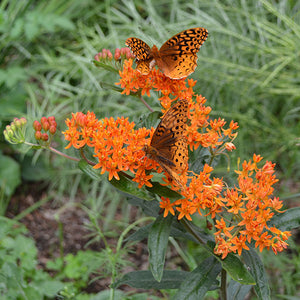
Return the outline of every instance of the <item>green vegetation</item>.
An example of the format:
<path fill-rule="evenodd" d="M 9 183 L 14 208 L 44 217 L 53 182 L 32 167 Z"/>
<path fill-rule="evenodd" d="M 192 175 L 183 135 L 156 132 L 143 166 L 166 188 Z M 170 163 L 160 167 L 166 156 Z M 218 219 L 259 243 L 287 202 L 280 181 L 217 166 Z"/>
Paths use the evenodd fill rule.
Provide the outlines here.
<path fill-rule="evenodd" d="M 131 36 L 139 37 L 150 45 L 160 45 L 173 34 L 190 27 L 201 26 L 208 29 L 209 37 L 198 54 L 198 67 L 191 77 L 198 81 L 196 92 L 206 97 L 213 110 L 212 117 L 238 121 L 240 128 L 235 144 L 237 148 L 231 158 L 233 166 L 239 156 L 242 161 L 256 153 L 277 164 L 278 176 L 282 180 L 277 192 L 280 198 L 299 197 L 300 161 L 299 141 L 300 123 L 300 2 L 295 0 L 287 1 L 260 0 L 256 1 L 160 1 L 156 0 L 122 1 L 107 0 L 103 1 L 55 0 L 42 1 L 24 0 L 5 0 L 0 2 L 0 127 L 1 133 L 14 117 L 26 117 L 29 124 L 43 116 L 55 116 L 60 132 L 65 129 L 64 120 L 77 111 L 94 111 L 98 118 L 123 116 L 137 122 L 145 110 L 144 105 L 135 98 L 126 97 L 108 87 L 118 81 L 117 75 L 95 67 L 92 62 L 95 54 L 104 48 L 112 49 L 124 47 L 124 41 Z M 108 284 L 116 282 L 121 278 L 124 266 L 130 264 L 127 258 L 130 248 L 105 245 L 101 252 L 88 250 L 51 259 L 44 270 L 38 268 L 37 249 L 24 227 L 1 216 L 0 237 L 0 296 L 5 295 L 9 299 L 54 299 L 56 294 L 63 299 L 108 299 L 108 290 L 90 297 L 84 290 L 92 276 L 113 278 Z M 30 182 L 44 182 L 47 186 L 48 201 L 59 203 L 63 197 L 68 197 L 68 204 L 72 206 L 79 194 L 83 204 L 77 208 L 87 211 L 93 241 L 102 242 L 108 237 L 117 240 L 130 221 L 130 211 L 123 197 L 101 175 L 100 180 L 92 180 L 78 168 L 78 164 L 44 151 L 8 145 L 1 134 L 0 141 L 0 215 L 4 216 L 10 201 L 19 185 L 18 193 L 22 194 L 24 186 Z M 270 257 L 266 254 L 263 260 L 277 278 L 271 282 L 272 299 L 296 297 L 299 284 L 299 246 L 293 245 L 289 253 Z M 199 264 L 188 255 L 199 253 L 198 246 L 187 244 L 189 254 L 180 253 L 182 260 L 192 269 Z M 114 299 L 147 299 L 148 294 L 132 295 L 116 290 Z M 56 147 L 63 151 L 66 143 L 59 132 L 55 138 Z M 28 125 L 27 136 L 33 137 L 33 129 Z M 151 104 L 158 107 L 157 99 L 151 97 Z M 167 298 L 174 292 L 166 290 L 163 295 Z M 31 209 L 16 218 L 19 222 Z M 152 299 L 161 298 L 161 294 L 153 293 Z M 217 171 L 225 173 L 226 164 Z M 115 221 L 118 211 L 122 218 Z M 39 208 L 43 201 L 31 210 Z M 72 150 L 68 150 L 71 155 L 75 155 Z M 101 231 L 98 224 L 101 220 Z"/>

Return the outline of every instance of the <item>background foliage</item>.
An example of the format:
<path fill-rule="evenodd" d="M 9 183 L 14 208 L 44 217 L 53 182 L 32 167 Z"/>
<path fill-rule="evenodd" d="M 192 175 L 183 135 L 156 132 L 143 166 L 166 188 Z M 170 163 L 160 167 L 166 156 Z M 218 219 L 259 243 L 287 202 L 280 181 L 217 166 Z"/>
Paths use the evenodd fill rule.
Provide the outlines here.
<path fill-rule="evenodd" d="M 137 122 L 146 109 L 135 98 L 125 97 L 107 88 L 107 84 L 113 84 L 118 78 L 104 70 L 97 69 L 92 62 L 93 56 L 103 48 L 111 49 L 124 47 L 124 41 L 131 36 L 139 37 L 149 44 L 161 45 L 166 39 L 186 28 L 202 26 L 208 29 L 209 37 L 199 52 L 198 67 L 191 77 L 197 80 L 200 93 L 208 99 L 208 104 L 213 108 L 212 117 L 238 121 L 240 128 L 236 143 L 237 149 L 231 158 L 234 167 L 237 158 L 248 159 L 254 153 L 260 154 L 268 160 L 276 162 L 281 183 L 278 187 L 278 193 L 282 200 L 299 198 L 300 152 L 296 144 L 300 129 L 299 115 L 300 107 L 300 28 L 299 1 L 246 1 L 242 0 L 212 1 L 160 1 L 156 0 L 134 1 L 92 1 L 69 0 L 29 1 L 6 0 L 0 2 L 0 49 L 0 121 L 1 131 L 15 117 L 25 116 L 30 123 L 44 115 L 56 117 L 60 129 L 64 130 L 64 119 L 70 116 L 70 112 L 93 110 L 99 118 L 106 116 L 125 116 Z M 3 216 L 10 200 L 20 183 L 37 182 L 47 183 L 48 200 L 60 201 L 67 194 L 68 202 L 73 203 L 79 192 L 83 194 L 82 201 L 92 213 L 88 214 L 96 220 L 101 218 L 104 232 L 123 227 L 129 222 L 129 206 L 120 202 L 121 196 L 113 190 L 106 181 L 92 181 L 81 173 L 76 164 L 48 153 L 17 148 L 7 144 L 1 135 L 0 148 L 0 182 L 1 212 Z M 284 276 L 284 272 L 280 272 L 284 285 L 283 291 L 274 290 L 281 294 L 295 295 L 297 289 Z M 277 270 L 286 270 L 285 258 L 280 255 L 274 258 Z M 110 226 L 119 208 L 122 212 L 122 219 L 118 225 Z M 58 133 L 55 143 L 61 150 L 66 144 Z M 154 96 L 149 100 L 152 107 L 160 107 Z M 218 166 L 218 171 L 226 175 L 226 164 Z M 299 266 L 299 260 L 293 255 L 294 265 Z M 30 128 L 27 132 L 30 138 L 34 133 Z M 87 278 L 75 278 L 85 283 Z M 76 263 L 81 263 L 77 256 Z M 12 239 L 17 240 L 15 234 Z"/>

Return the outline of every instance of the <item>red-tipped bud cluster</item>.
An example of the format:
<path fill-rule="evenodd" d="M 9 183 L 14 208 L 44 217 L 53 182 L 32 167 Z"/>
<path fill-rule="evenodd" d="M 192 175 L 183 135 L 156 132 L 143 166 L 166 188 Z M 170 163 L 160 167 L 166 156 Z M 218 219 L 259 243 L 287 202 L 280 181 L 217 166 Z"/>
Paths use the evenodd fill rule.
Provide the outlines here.
<path fill-rule="evenodd" d="M 112 54 L 110 50 L 106 49 L 102 49 L 102 51 L 96 54 L 94 58 L 95 60 L 99 62 L 105 60 L 113 61 L 111 60 L 113 59 L 116 61 L 120 61 L 121 59 L 125 59 L 134 58 L 134 57 L 129 48 L 125 47 L 120 49 L 116 47 L 114 55 Z"/>
<path fill-rule="evenodd" d="M 95 58 L 96 61 L 99 61 L 105 59 L 112 60 L 113 58 L 113 56 L 110 50 L 106 49 L 102 49 L 102 51 L 96 54 L 94 58 Z"/>
<path fill-rule="evenodd" d="M 126 47 L 119 49 L 118 47 L 115 51 L 115 58 L 116 60 L 120 60 L 122 58 L 127 59 L 134 58 L 134 56 L 128 47 Z"/>
<path fill-rule="evenodd" d="M 49 136 L 47 132 L 48 132 L 52 135 L 56 134 L 57 124 L 54 116 L 47 117 L 49 118 L 43 117 L 41 118 L 40 122 L 36 120 L 33 123 L 33 127 L 35 131 L 35 136 L 36 140 L 39 140 L 47 142 L 49 140 Z M 42 134 L 42 129 L 45 132 L 43 133 Z"/>
<path fill-rule="evenodd" d="M 24 143 L 25 139 L 25 133 L 27 121 L 23 116 L 22 118 L 18 119 L 19 118 L 14 118 L 13 122 L 11 122 L 11 124 L 6 126 L 6 128 L 3 133 L 6 140 L 10 143 L 15 144 Z"/>

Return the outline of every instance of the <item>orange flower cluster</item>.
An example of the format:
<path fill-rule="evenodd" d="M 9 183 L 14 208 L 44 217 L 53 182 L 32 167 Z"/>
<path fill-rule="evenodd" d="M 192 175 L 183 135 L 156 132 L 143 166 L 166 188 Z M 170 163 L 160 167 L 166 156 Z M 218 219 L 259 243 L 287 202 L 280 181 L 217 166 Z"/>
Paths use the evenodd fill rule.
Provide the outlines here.
<path fill-rule="evenodd" d="M 112 118 L 106 118 L 102 120 L 98 120 L 93 112 L 88 112 L 86 115 L 80 112 L 72 114 L 72 118 L 66 120 L 67 130 L 63 132 L 66 140 L 70 142 L 66 148 L 73 147 L 77 149 L 83 148 L 86 145 L 94 149 L 94 156 L 98 161 L 93 168 L 101 168 L 101 174 L 108 172 L 110 181 L 113 177 L 119 181 L 119 172 L 124 172 L 130 170 L 134 175 L 143 162 L 144 153 L 142 149 L 145 144 L 146 138 L 152 132 L 144 127 L 137 130 L 133 129 L 135 124 L 122 117 L 115 120 Z M 149 181 L 153 175 L 148 176 L 147 180 L 143 179 L 140 170 L 138 176 L 141 180 L 145 180 L 144 184 L 150 185 Z M 151 169 L 151 165 L 148 162 L 148 169 Z"/>
<path fill-rule="evenodd" d="M 184 198 L 177 200 L 172 203 L 170 201 L 168 198 L 163 198 L 159 206 L 164 209 L 164 216 L 166 217 L 169 212 L 174 215 L 175 215 L 174 209 L 179 212 L 178 219 L 186 218 L 191 221 L 192 221 L 191 215 L 195 214 L 197 212 L 202 215 L 201 210 L 208 210 L 210 215 L 214 218 L 216 214 L 222 211 L 222 204 L 215 201 L 216 197 L 221 193 L 224 183 L 223 183 L 222 179 L 216 178 L 211 179 L 210 174 L 214 169 L 205 163 L 203 170 L 198 174 L 194 174 L 194 176 L 191 176 L 189 185 L 187 185 L 186 189 L 182 190 L 181 193 Z"/>
<path fill-rule="evenodd" d="M 133 61 L 134 60 L 130 59 L 124 62 L 123 70 L 119 71 L 120 77 L 120 81 L 116 84 L 120 85 L 124 89 L 122 93 L 128 95 L 131 93 L 139 93 L 150 96 L 150 90 L 160 92 L 162 96 L 158 99 L 165 110 L 169 109 L 173 101 L 180 99 L 187 99 L 190 103 L 190 111 L 189 115 L 190 123 L 187 130 L 187 137 L 188 143 L 191 149 L 197 149 L 199 146 L 216 148 L 223 144 L 226 139 L 234 139 L 237 134 L 233 132 L 238 128 L 238 124 L 232 121 L 228 129 L 224 129 L 226 122 L 222 119 L 208 121 L 211 108 L 207 106 L 204 106 L 206 99 L 200 95 L 194 93 L 193 88 L 197 81 L 190 79 L 185 80 L 185 79 L 174 80 L 167 77 L 158 69 L 153 68 L 148 75 L 143 75 L 138 71 L 132 67 Z M 235 148 L 233 146 L 230 151 Z M 224 150 L 225 146 L 221 149 Z"/>
<path fill-rule="evenodd" d="M 238 175 L 238 187 L 225 190 L 223 197 L 219 196 L 214 200 L 222 205 L 222 210 L 227 212 L 229 217 L 231 214 L 231 220 L 220 217 L 215 226 L 218 230 L 215 234 L 217 245 L 215 249 L 216 254 L 222 255 L 222 258 L 226 257 L 229 252 L 237 252 L 240 256 L 243 249 L 250 250 L 245 242 L 255 241 L 255 247 L 258 247 L 261 252 L 263 248 L 271 248 L 276 253 L 281 251 L 289 245 L 285 242 L 291 234 L 287 231 L 283 232 L 273 227 L 268 227 L 267 222 L 273 217 L 274 211 L 279 212 L 282 207 L 282 202 L 277 198 L 271 198 L 274 190 L 272 186 L 278 181 L 274 174 L 274 169 L 275 165 L 267 161 L 261 169 L 257 165 L 263 158 L 254 154 L 253 161 L 244 162 L 241 171 L 235 171 Z"/>
<path fill-rule="evenodd" d="M 161 198 L 160 206 L 164 211 L 164 216 L 170 214 L 177 215 L 179 219 L 185 218 L 192 221 L 191 216 L 197 212 L 211 217 L 215 222 L 215 228 L 219 231 L 215 233 L 216 244 L 215 253 L 225 258 L 229 252 L 237 252 L 240 256 L 242 249 L 248 249 L 246 242 L 255 241 L 255 245 L 260 249 L 272 247 L 274 252 L 282 251 L 287 245 L 286 241 L 290 234 L 266 225 L 268 220 L 282 207 L 282 203 L 276 198 L 271 198 L 273 191 L 272 185 L 277 181 L 274 175 L 274 165 L 268 161 L 260 170 L 257 165 L 263 159 L 255 154 L 252 161 L 244 162 L 241 171 L 237 171 L 238 176 L 238 187 L 223 190 L 226 185 L 221 178 L 211 178 L 213 168 L 206 164 L 200 173 L 188 176 L 189 172 L 180 175 L 181 181 L 185 184 L 185 188 L 180 190 L 183 198 L 172 202 L 167 198 Z M 124 118 L 98 120 L 90 111 L 86 115 L 80 112 L 72 115 L 71 120 L 65 120 L 68 128 L 64 133 L 65 139 L 71 143 L 65 148 L 74 147 L 79 149 L 85 146 L 93 148 L 94 156 L 98 160 L 93 168 L 101 168 L 101 174 L 108 172 L 109 181 L 113 178 L 119 179 L 119 172 L 133 173 L 132 180 L 138 183 L 139 189 L 145 185 L 151 187 L 151 179 L 153 175 L 149 174 L 149 170 L 160 173 L 165 170 L 156 162 L 145 156 L 143 149 L 145 145 L 149 145 L 154 129 L 149 130 L 145 128 L 134 129 L 135 124 Z M 165 110 L 169 108 L 172 102 L 179 99 L 187 99 L 189 103 L 187 134 L 187 141 L 191 151 L 200 146 L 209 148 L 215 157 L 225 151 L 231 151 L 236 148 L 232 142 L 237 135 L 234 131 L 238 128 L 237 123 L 231 121 L 228 128 L 225 128 L 226 123 L 223 119 L 209 120 L 209 114 L 212 108 L 204 106 L 206 99 L 192 91 L 196 81 L 189 79 L 172 80 L 164 75 L 158 70 L 153 68 L 148 75 L 142 75 L 136 70 L 132 68 L 132 59 L 124 62 L 123 69 L 120 73 L 120 84 L 123 89 L 123 94 L 138 93 L 149 96 L 151 88 L 162 95 L 159 99 Z M 179 189 L 167 175 L 163 180 L 175 190 Z M 226 212 L 227 220 L 222 216 Z"/>

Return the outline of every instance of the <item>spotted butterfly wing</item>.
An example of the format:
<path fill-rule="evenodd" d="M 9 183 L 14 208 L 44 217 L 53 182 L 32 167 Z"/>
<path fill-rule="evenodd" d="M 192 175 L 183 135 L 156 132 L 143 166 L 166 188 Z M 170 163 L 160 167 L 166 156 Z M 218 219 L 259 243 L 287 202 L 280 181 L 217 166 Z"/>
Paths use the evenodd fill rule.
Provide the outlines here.
<path fill-rule="evenodd" d="M 156 63 L 160 69 L 164 72 L 165 75 L 173 79 L 178 79 L 183 78 L 193 73 L 197 66 L 197 53 L 204 42 L 207 38 L 209 32 L 204 28 L 191 28 L 175 35 L 163 44 L 159 51 L 160 57 L 156 61 Z"/>
<path fill-rule="evenodd" d="M 137 38 L 131 37 L 126 40 L 125 44 L 130 48 L 136 59 L 136 63 L 137 65 L 136 69 L 143 75 L 147 75 L 150 71 L 150 64 L 153 59 L 153 57 L 151 53 L 151 48 L 143 41 Z"/>
<path fill-rule="evenodd" d="M 187 115 L 188 109 L 188 100 L 181 100 L 167 111 L 156 129 L 151 139 L 150 146 L 146 146 L 144 149 L 147 155 L 152 159 L 158 162 L 162 167 L 178 185 L 182 188 L 179 174 L 183 173 L 188 167 L 188 147 L 184 133 L 186 130 Z"/>

